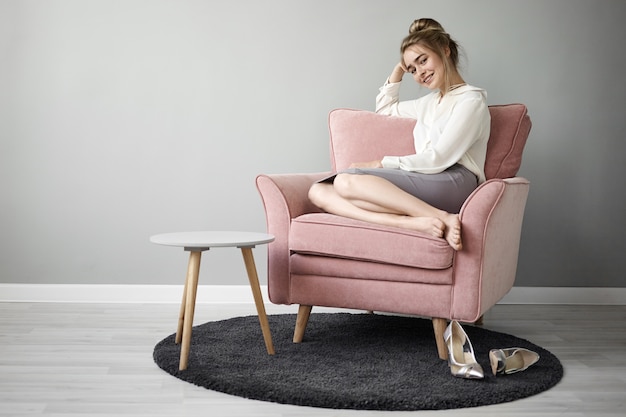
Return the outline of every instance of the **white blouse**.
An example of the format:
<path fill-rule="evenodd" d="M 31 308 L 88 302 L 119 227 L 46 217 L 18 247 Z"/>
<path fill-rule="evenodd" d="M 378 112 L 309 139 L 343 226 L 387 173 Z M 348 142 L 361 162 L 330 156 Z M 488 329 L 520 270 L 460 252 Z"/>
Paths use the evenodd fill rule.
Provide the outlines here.
<path fill-rule="evenodd" d="M 434 92 L 415 100 L 399 102 L 399 90 L 401 83 L 386 83 L 381 89 L 376 99 L 376 112 L 380 114 L 418 119 L 413 133 L 416 154 L 404 156 L 385 156 L 382 161 L 383 167 L 400 169 L 428 174 L 439 173 L 457 163 L 463 165 L 477 176 L 479 184 L 485 181 L 484 167 L 490 130 L 490 115 L 486 101 L 486 90 L 468 85 L 463 85 L 449 92 L 442 99 L 439 92 Z"/>

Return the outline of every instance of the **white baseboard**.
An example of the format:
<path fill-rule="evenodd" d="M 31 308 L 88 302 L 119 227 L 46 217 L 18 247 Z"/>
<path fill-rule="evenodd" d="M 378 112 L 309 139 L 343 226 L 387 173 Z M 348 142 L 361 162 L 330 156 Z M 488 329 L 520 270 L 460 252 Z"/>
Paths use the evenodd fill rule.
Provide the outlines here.
<path fill-rule="evenodd" d="M 0 284 L 0 302 L 60 302 L 95 303 L 181 303 L 183 285 L 121 285 L 27 284 Z M 608 305 L 626 305 L 626 288 L 572 287 L 514 287 L 500 302 L 500 304 L 567 304 Z M 253 303 L 252 293 L 248 285 L 198 285 L 197 303 L 226 304 Z M 261 286 L 264 299 L 268 303 L 267 286 Z"/>
<path fill-rule="evenodd" d="M 626 288 L 620 287 L 518 287 L 514 287 L 498 304 L 545 304 L 578 305 L 626 305 Z"/>
<path fill-rule="evenodd" d="M 173 303 L 180 304 L 182 297 L 183 285 L 124 285 L 76 284 L 0 284 L 0 302 L 60 302 L 93 303 Z M 196 303 L 220 303 L 227 304 L 254 303 L 253 297 L 249 285 L 198 285 Z M 267 286 L 260 286 L 265 300 L 267 302 Z"/>

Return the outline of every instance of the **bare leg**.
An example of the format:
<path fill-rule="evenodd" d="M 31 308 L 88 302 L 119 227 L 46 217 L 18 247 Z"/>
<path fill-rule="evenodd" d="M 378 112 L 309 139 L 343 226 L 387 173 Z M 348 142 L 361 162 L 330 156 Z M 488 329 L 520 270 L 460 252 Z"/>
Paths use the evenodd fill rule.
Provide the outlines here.
<path fill-rule="evenodd" d="M 461 238 L 461 228 L 458 216 L 438 209 L 405 192 L 390 182 L 382 178 L 370 175 L 338 174 L 333 184 L 314 184 L 309 192 L 309 197 L 314 204 L 331 213 L 369 222 L 421 231 L 436 237 L 445 237 L 453 249 L 458 250 L 462 249 Z"/>
<path fill-rule="evenodd" d="M 371 210 L 362 208 L 354 204 L 350 201 L 340 196 L 331 184 L 315 184 L 309 192 L 309 197 L 313 203 L 327 212 L 355 219 L 383 225 L 405 228 L 420 231 L 438 237 L 444 237 L 445 224 L 441 221 L 435 218 L 421 217 L 412 217 L 407 215 L 388 212 L 381 210 L 375 210 L 373 205 L 370 206 Z"/>

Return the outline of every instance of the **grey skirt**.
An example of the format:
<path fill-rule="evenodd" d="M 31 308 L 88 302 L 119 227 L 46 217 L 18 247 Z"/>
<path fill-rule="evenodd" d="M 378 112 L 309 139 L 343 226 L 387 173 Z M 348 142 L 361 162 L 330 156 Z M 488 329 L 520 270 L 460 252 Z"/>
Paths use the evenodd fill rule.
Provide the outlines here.
<path fill-rule="evenodd" d="M 383 178 L 410 194 L 433 206 L 451 213 L 458 213 L 463 203 L 479 184 L 476 175 L 460 164 L 456 164 L 442 172 L 435 174 L 426 174 L 398 169 L 384 168 L 352 168 L 344 170 L 323 179 L 317 182 L 333 182 L 337 174 L 344 173 L 360 175 L 372 175 Z"/>

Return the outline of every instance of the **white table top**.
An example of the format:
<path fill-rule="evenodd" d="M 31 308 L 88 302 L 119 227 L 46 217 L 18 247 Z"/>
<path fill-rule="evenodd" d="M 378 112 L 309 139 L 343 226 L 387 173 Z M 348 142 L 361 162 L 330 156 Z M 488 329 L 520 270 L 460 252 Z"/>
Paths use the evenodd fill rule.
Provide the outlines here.
<path fill-rule="evenodd" d="M 231 231 L 195 231 L 191 232 L 184 232 L 160 234 L 156 235 L 150 237 L 150 241 L 156 244 L 189 248 L 231 247 L 249 247 L 274 241 L 274 236 L 266 233 Z"/>

